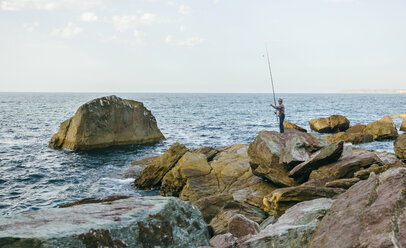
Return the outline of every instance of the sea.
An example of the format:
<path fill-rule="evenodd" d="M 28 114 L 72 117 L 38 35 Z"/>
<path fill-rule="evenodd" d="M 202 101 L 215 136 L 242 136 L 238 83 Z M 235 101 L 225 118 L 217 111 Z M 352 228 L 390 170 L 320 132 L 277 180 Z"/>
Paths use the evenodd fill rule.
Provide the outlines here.
<path fill-rule="evenodd" d="M 58 131 L 60 123 L 74 115 L 79 106 L 97 97 L 113 95 L 113 93 L 0 93 L 0 215 L 8 215 L 45 208 L 51 208 L 87 197 L 101 197 L 114 194 L 120 194 L 137 196 L 157 194 L 157 190 L 147 191 L 138 190 L 132 186 L 134 179 L 125 177 L 125 173 L 131 162 L 149 156 L 159 155 L 164 152 L 175 142 L 179 142 L 190 148 L 205 146 L 226 146 L 238 143 L 247 144 L 253 141 L 260 130 L 278 130 L 278 123 L 275 115 L 269 104 L 274 102 L 272 94 L 211 94 L 153 93 L 114 93 L 119 97 L 143 102 L 156 118 L 159 128 L 167 139 L 154 144 L 124 146 L 85 152 L 81 151 L 57 150 L 48 147 L 49 140 Z M 278 98 L 283 98 L 286 111 L 286 120 L 310 130 L 308 122 L 311 118 L 324 117 L 334 114 L 344 115 L 354 124 L 358 123 L 365 124 L 375 121 L 386 115 L 406 114 L 406 95 L 395 94 L 277 94 Z M 358 145 L 367 149 L 393 152 L 393 141 L 389 140 Z M 398 129 L 403 118 L 393 118 Z"/>

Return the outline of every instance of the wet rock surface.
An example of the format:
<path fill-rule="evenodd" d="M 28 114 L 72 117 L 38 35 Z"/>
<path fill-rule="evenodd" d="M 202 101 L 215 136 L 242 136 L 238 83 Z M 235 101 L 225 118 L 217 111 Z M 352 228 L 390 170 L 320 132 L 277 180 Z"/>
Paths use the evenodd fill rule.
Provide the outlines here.
<path fill-rule="evenodd" d="M 131 100 L 123 99 L 113 95 L 105 97 L 98 98 L 86 103 L 79 108 L 73 117 L 61 123 L 60 129 L 51 139 L 48 147 L 55 148 L 77 150 L 88 150 L 119 145 L 142 144 L 159 141 L 165 138 L 157 126 L 156 120 L 150 111 L 143 106 L 143 103 Z"/>
<path fill-rule="evenodd" d="M 199 210 L 189 203 L 181 201 L 175 198 L 165 198 L 157 196 L 154 197 L 135 197 L 107 202 L 86 204 L 63 208 L 57 208 L 28 212 L 13 216 L 0 216 L 0 242 L 3 246 L 20 247 L 24 244 L 34 247 L 153 247 L 157 245 L 167 247 L 196 247 L 208 244 L 208 232 L 205 223 Z"/>

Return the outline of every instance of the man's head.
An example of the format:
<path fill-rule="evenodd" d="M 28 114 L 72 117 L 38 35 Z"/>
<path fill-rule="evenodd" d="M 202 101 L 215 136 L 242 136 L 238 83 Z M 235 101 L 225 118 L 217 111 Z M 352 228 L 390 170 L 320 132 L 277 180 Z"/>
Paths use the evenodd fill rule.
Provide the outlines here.
<path fill-rule="evenodd" d="M 279 105 L 280 104 L 284 103 L 283 102 L 283 101 L 280 97 L 278 100 Z"/>

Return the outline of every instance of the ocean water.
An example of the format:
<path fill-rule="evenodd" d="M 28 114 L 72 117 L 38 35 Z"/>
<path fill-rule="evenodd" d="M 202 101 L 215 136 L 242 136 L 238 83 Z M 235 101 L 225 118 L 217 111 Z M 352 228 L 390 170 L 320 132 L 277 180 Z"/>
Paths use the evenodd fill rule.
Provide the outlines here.
<path fill-rule="evenodd" d="M 31 210 L 53 207 L 87 197 L 100 197 L 112 194 L 143 195 L 157 193 L 137 190 L 131 186 L 134 179 L 127 179 L 122 175 L 129 166 L 130 162 L 147 156 L 158 155 L 166 151 L 173 142 L 183 143 L 188 147 L 213 146 L 223 146 L 239 143 L 250 143 L 260 130 L 278 130 L 278 124 L 275 116 L 269 105 L 273 100 L 271 94 L 129 94 L 117 93 L 118 96 L 143 102 L 156 118 L 160 129 L 166 137 L 164 141 L 151 145 L 138 145 L 113 148 L 87 152 L 78 152 L 51 149 L 47 146 L 52 135 L 58 131 L 60 123 L 72 116 L 80 105 L 92 99 L 111 94 L 99 93 L 0 93 L 0 215 L 8 215 Z M 287 120 L 309 129 L 308 121 L 313 118 L 339 114 L 345 115 L 353 124 L 358 123 L 366 124 L 379 119 L 385 115 L 406 114 L 406 95 L 334 94 L 279 94 L 284 100 Z M 359 145 L 363 148 L 393 152 L 393 141 L 382 141 Z M 403 118 L 393 118 L 398 128 Z"/>

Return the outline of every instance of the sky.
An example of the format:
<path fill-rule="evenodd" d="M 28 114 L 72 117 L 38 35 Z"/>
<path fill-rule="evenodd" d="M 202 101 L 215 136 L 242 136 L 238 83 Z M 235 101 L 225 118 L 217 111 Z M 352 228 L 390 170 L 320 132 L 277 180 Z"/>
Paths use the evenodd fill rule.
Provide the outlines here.
<path fill-rule="evenodd" d="M 400 0 L 168 0 L 0 0 L 0 92 L 150 92 L 263 93 L 272 92 L 267 62 L 265 55 L 268 47 L 276 93 L 322 93 L 364 89 L 406 89 L 406 1 Z"/>

